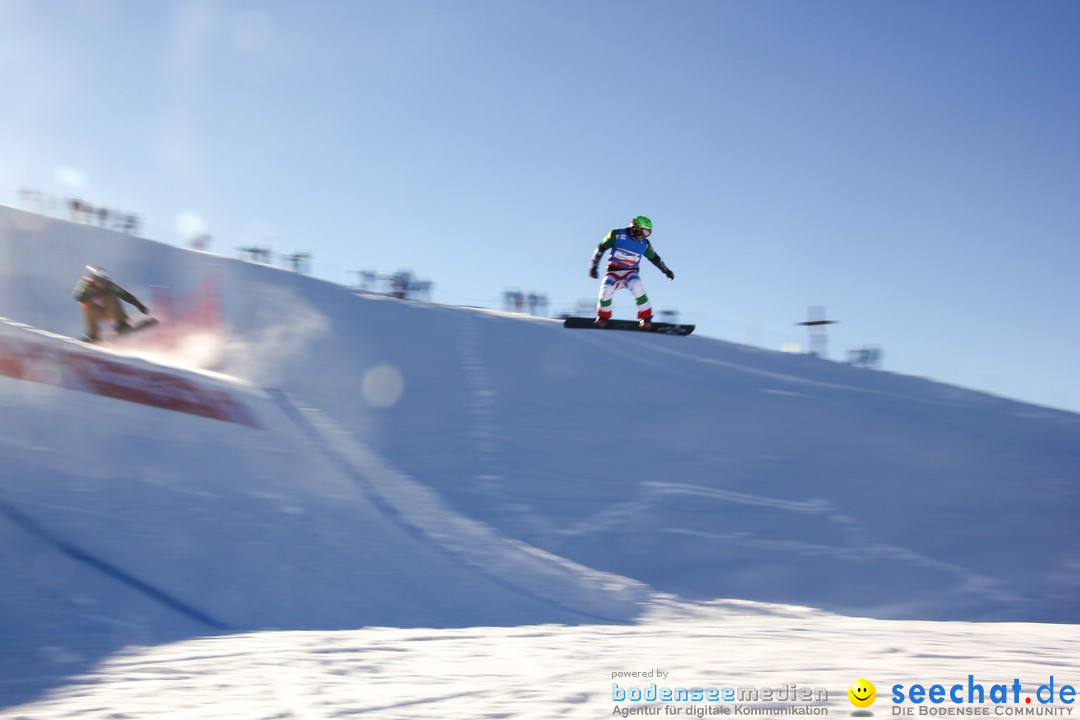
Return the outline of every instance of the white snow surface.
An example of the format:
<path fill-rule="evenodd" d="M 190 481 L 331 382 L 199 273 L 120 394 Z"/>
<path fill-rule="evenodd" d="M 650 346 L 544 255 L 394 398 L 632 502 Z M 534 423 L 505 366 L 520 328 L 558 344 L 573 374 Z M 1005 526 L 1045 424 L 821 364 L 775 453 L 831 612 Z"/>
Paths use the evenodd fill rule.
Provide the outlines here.
<path fill-rule="evenodd" d="M 862 676 L 878 684 L 877 715 L 889 714 L 888 689 L 893 683 L 1022 682 L 1028 694 L 1047 681 L 1080 684 L 1080 417 L 933 382 L 702 338 L 564 329 L 558 321 L 386 299 L 288 272 L 0 207 L 0 494 L 0 718 L 604 717 L 635 704 L 612 701 L 612 682 L 643 686 L 659 678 L 612 678 L 619 671 L 663 670 L 671 686 L 823 687 L 831 714 L 849 714 L 846 687 Z M 166 350 L 147 342 L 86 347 L 71 289 L 87 263 L 99 265 L 147 303 L 155 285 L 191 293 L 211 271 L 222 280 L 224 332 L 192 333 Z M 152 392 L 226 398 L 241 421 L 217 419 L 72 388 L 63 368 L 88 367 L 150 380 Z M 7 354 L 29 350 L 33 358 L 15 371 Z"/>

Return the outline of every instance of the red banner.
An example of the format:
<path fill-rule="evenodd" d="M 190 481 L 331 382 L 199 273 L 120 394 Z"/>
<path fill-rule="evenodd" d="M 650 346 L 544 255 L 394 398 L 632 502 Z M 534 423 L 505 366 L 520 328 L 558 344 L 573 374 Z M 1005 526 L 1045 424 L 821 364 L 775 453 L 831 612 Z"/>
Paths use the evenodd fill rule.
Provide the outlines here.
<path fill-rule="evenodd" d="M 148 369 L 98 356 L 91 352 L 80 352 L 44 343 L 0 337 L 0 375 L 103 396 L 145 405 L 253 427 L 261 427 L 251 410 L 226 390 L 207 387 L 194 380 L 166 372 Z"/>

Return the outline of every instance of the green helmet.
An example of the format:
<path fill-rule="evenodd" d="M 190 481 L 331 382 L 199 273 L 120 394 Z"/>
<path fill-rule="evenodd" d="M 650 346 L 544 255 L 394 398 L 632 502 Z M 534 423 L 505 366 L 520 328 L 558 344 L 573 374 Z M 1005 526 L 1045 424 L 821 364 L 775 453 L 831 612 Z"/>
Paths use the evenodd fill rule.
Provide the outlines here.
<path fill-rule="evenodd" d="M 633 218 L 632 223 L 633 226 L 638 227 L 644 229 L 652 230 L 653 226 L 651 221 L 648 217 L 644 216 L 638 216 Z"/>

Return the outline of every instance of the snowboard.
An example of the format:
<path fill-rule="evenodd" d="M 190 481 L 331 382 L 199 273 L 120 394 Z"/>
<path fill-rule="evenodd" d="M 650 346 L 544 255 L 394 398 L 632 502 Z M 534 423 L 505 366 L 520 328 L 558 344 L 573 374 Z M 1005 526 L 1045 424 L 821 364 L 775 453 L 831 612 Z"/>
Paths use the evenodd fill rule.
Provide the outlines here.
<path fill-rule="evenodd" d="M 155 318 L 151 317 L 147 317 L 131 324 L 129 328 L 123 331 L 112 334 L 108 336 L 101 336 L 96 340 L 84 340 L 84 342 L 95 344 L 108 343 L 114 341 L 158 324 L 160 322 Z"/>
<path fill-rule="evenodd" d="M 643 330 L 636 320 L 610 319 L 606 328 L 595 325 L 595 317 L 569 317 L 564 320 L 564 328 L 586 328 L 610 330 L 625 330 L 684 336 L 692 333 L 696 326 L 691 324 L 679 324 L 653 321 L 651 330 Z"/>

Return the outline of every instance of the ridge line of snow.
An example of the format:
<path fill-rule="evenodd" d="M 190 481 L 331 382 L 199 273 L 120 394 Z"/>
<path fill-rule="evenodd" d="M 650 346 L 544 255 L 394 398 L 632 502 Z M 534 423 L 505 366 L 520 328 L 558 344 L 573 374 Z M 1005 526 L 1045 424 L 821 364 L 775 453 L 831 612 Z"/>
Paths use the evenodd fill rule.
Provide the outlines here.
<path fill-rule="evenodd" d="M 504 586 L 550 604 L 598 620 L 621 623 L 629 622 L 653 599 L 655 592 L 645 584 L 629 578 L 591 569 L 517 540 L 506 538 L 489 526 L 456 513 L 434 492 L 396 468 L 318 409 L 297 407 L 282 390 L 265 388 L 284 413 L 312 442 L 316 448 L 342 469 L 389 519 L 452 557 Z"/>
<path fill-rule="evenodd" d="M 664 496 L 709 498 L 734 504 L 755 506 L 804 515 L 819 515 L 843 529 L 850 546 L 758 537 L 739 531 L 722 533 L 680 528 L 666 528 L 664 532 L 675 535 L 691 536 L 716 543 L 731 543 L 744 547 L 763 548 L 816 555 L 828 555 L 852 560 L 889 559 L 907 562 L 912 566 L 936 570 L 956 578 L 956 589 L 980 595 L 991 595 L 1000 603 L 1017 606 L 1030 602 L 1030 598 L 1008 589 L 998 581 L 954 563 L 943 561 L 906 548 L 884 543 L 865 544 L 862 531 L 852 518 L 842 513 L 830 502 L 819 499 L 797 501 L 679 483 L 648 481 L 641 483 L 641 491 L 635 498 L 608 508 L 560 531 L 563 536 L 578 536 L 592 534 L 631 521 L 637 515 L 647 513 L 656 507 L 655 500 Z"/>

